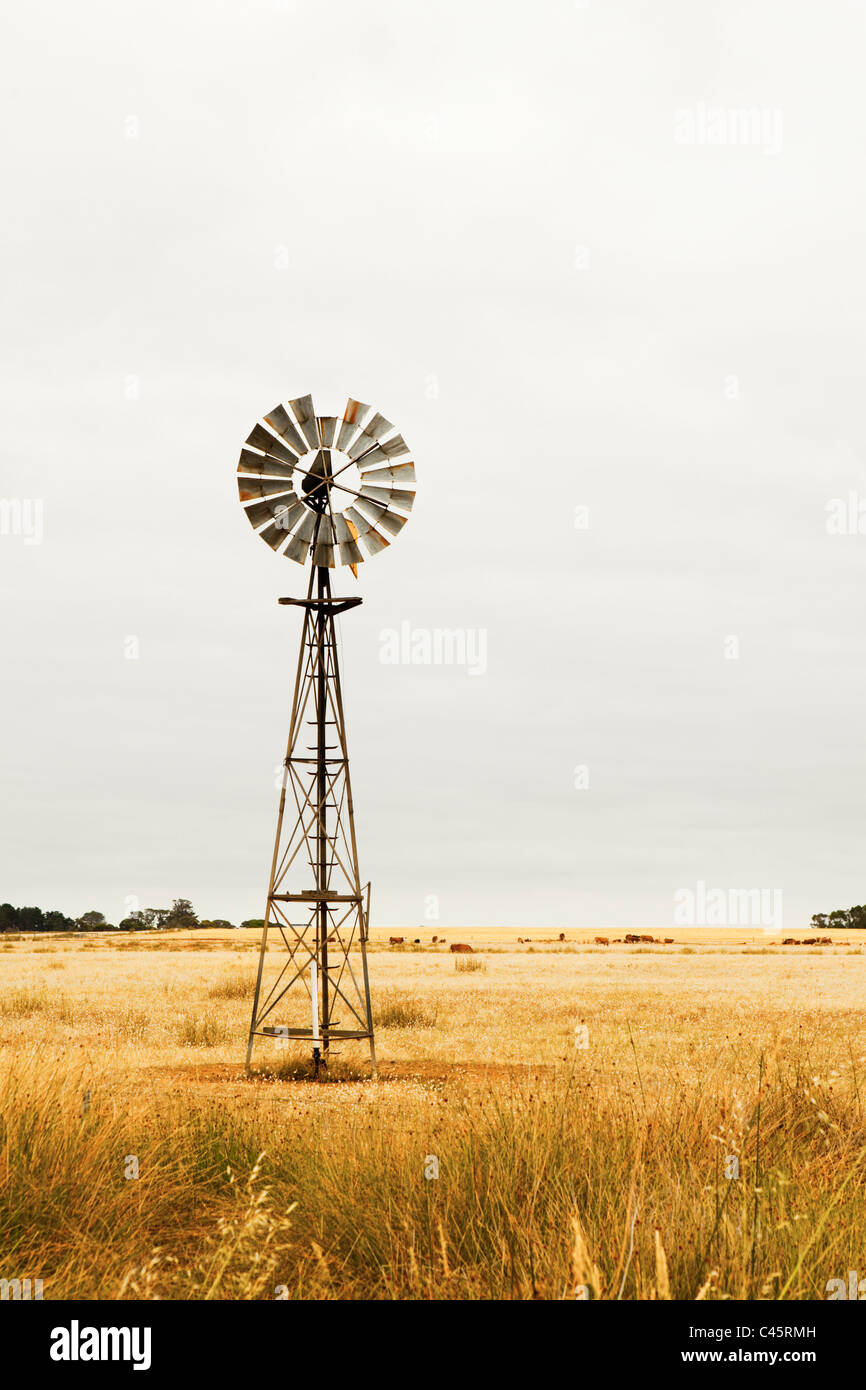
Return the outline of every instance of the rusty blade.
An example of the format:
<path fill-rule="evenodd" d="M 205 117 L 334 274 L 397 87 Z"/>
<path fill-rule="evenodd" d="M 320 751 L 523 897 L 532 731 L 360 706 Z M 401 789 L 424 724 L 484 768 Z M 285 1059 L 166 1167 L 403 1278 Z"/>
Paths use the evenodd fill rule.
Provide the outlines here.
<path fill-rule="evenodd" d="M 381 517 L 378 524 L 385 531 L 392 536 L 398 534 L 408 518 L 387 510 Z"/>
<path fill-rule="evenodd" d="M 317 417 L 317 421 L 323 447 L 328 448 L 333 447 L 337 424 L 337 419 L 334 417 Z"/>
<path fill-rule="evenodd" d="M 241 473 L 261 476 L 263 474 L 272 477 L 291 478 L 294 471 L 294 465 L 279 462 L 271 458 L 244 448 L 241 453 L 237 471 Z"/>
<path fill-rule="evenodd" d="M 371 556 L 380 552 L 389 545 L 389 541 L 372 527 L 361 535 L 360 540 Z"/>
<path fill-rule="evenodd" d="M 319 542 L 314 548 L 313 555 L 313 565 L 331 568 L 335 568 L 334 545 L 323 542 Z"/>
<path fill-rule="evenodd" d="M 350 506 L 343 515 L 350 525 L 354 533 L 354 538 L 357 540 L 364 532 L 370 528 L 371 524 L 366 517 L 356 510 L 354 506 Z"/>
<path fill-rule="evenodd" d="M 394 458 L 399 457 L 410 452 L 401 434 L 397 434 L 392 438 L 384 442 L 381 446 L 385 454 L 390 458 Z"/>
<path fill-rule="evenodd" d="M 270 502 L 259 501 L 253 503 L 245 508 L 245 514 L 254 528 L 261 526 L 264 522 L 273 520 L 273 515 Z"/>
<path fill-rule="evenodd" d="M 272 510 L 276 523 L 288 534 L 299 522 L 307 510 L 300 501 L 294 498 L 279 498 L 268 503 Z"/>
<path fill-rule="evenodd" d="M 356 533 L 344 515 L 338 512 L 334 515 L 335 536 L 337 543 L 342 544 L 355 539 Z"/>
<path fill-rule="evenodd" d="M 341 424 L 336 446 L 339 451 L 344 452 L 351 438 L 360 427 L 370 410 L 370 406 L 357 401 L 349 396 Z"/>
<path fill-rule="evenodd" d="M 293 466 L 297 461 L 296 456 L 291 452 L 267 430 L 261 424 L 257 424 L 245 442 L 249 446 Z"/>
<path fill-rule="evenodd" d="M 363 563 L 365 558 L 356 541 L 351 539 L 339 543 L 339 551 L 341 564 L 351 566 Z"/>
<path fill-rule="evenodd" d="M 276 521 L 272 521 L 269 525 L 265 526 L 258 534 L 273 550 L 278 551 L 284 545 L 288 538 L 289 533 L 281 526 Z"/>
<path fill-rule="evenodd" d="M 316 514 L 305 508 L 307 515 L 295 532 L 295 537 L 309 546 L 312 541 L 318 518 Z"/>
<path fill-rule="evenodd" d="M 239 497 L 242 503 L 257 499 L 291 493 L 291 485 L 283 481 L 271 481 L 266 479 L 238 478 L 237 481 Z"/>
<path fill-rule="evenodd" d="M 411 510 L 415 496 L 415 492 L 393 488 L 370 486 L 363 484 L 361 490 L 361 495 L 369 497 L 390 507 L 394 506 L 406 511 Z"/>
<path fill-rule="evenodd" d="M 283 552 L 284 556 L 293 560 L 301 565 L 305 564 L 309 548 L 309 542 L 305 542 L 296 535 L 290 539 L 288 544 Z"/>
<path fill-rule="evenodd" d="M 360 455 L 357 464 L 358 468 L 362 470 L 377 464 L 384 465 L 388 465 L 389 460 L 381 446 L 377 445 L 361 456 Z"/>
<path fill-rule="evenodd" d="M 319 448 L 319 442 L 313 403 L 311 395 L 289 401 L 289 404 L 297 420 L 303 435 L 310 450 Z"/>
<path fill-rule="evenodd" d="M 296 429 L 284 406 L 278 405 L 268 414 L 263 417 L 265 421 L 277 435 L 279 435 L 299 456 L 307 452 L 306 444 Z"/>
<path fill-rule="evenodd" d="M 380 437 L 392 429 L 393 425 L 377 412 L 371 418 L 349 448 L 344 451 L 350 458 L 355 459 L 379 443 Z"/>
<path fill-rule="evenodd" d="M 374 469 L 370 473 L 366 471 L 366 459 L 362 465 L 362 484 L 406 486 L 405 485 L 416 481 L 414 464 L 397 464 L 390 468 Z"/>
<path fill-rule="evenodd" d="M 362 494 L 354 503 L 354 507 L 373 523 L 378 523 L 379 519 L 386 513 L 387 509 L 384 505 L 367 497 Z"/>
<path fill-rule="evenodd" d="M 395 426 L 377 411 L 365 426 L 365 433 L 378 440 L 389 433 Z"/>

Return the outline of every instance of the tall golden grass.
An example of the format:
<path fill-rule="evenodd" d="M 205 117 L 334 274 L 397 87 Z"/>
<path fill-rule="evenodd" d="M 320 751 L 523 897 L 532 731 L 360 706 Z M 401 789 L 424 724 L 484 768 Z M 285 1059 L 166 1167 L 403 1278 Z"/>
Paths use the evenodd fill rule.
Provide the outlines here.
<path fill-rule="evenodd" d="M 447 956 L 377 953 L 371 965 L 382 1076 L 370 1082 L 347 1052 L 319 1086 L 305 1079 L 297 1056 L 273 1049 L 254 1080 L 239 1076 L 254 963 L 233 945 L 179 954 L 58 942 L 52 963 L 21 940 L 5 951 L 0 1006 L 0 1278 L 42 1278 L 45 1298 L 162 1299 L 808 1299 L 825 1297 L 827 1281 L 862 1267 L 866 1229 L 862 963 L 849 952 L 815 958 L 696 949 L 688 958 L 661 952 L 490 953 L 486 972 L 458 973 Z M 575 1026 L 587 1021 L 589 1047 L 575 1046 Z"/>
<path fill-rule="evenodd" d="M 337 1083 L 347 1102 L 324 1118 L 314 1110 L 274 1118 L 273 1108 L 166 1096 L 156 1105 L 132 1100 L 109 1074 L 44 1068 L 37 1050 L 6 1073 L 0 1095 L 0 1246 L 5 1277 L 42 1277 L 47 1298 L 273 1298 L 281 1286 L 294 1298 L 474 1299 L 479 1298 L 822 1298 L 827 1278 L 862 1264 L 865 1151 L 860 1103 L 852 1096 L 806 1094 L 795 1073 L 777 1058 L 754 1059 L 749 1094 L 739 1103 L 720 1073 L 715 1088 L 687 1084 L 650 1094 L 639 1116 L 631 1099 L 588 1086 L 578 1066 L 465 1096 L 447 1116 L 425 1125 L 421 1105 L 385 1124 L 349 1094 L 374 1090 L 375 1084 Z M 731 1151 L 741 1163 L 738 1180 L 724 1177 L 724 1158 Z M 130 1155 L 138 1159 L 138 1178 L 123 1176 Z M 439 1161 L 438 1179 L 424 1176 L 431 1156 Z"/>

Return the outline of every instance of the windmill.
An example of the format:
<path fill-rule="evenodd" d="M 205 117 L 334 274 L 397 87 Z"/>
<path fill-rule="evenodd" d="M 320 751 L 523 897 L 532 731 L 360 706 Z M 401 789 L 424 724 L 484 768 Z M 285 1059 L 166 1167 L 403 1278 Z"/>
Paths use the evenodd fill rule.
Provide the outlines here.
<path fill-rule="evenodd" d="M 335 617 L 362 603 L 360 596 L 333 597 L 330 572 L 338 563 L 356 572 L 366 555 L 377 555 L 404 526 L 415 497 L 415 470 L 406 443 L 386 418 L 350 397 L 342 417 L 316 416 L 310 395 L 277 406 L 257 423 L 242 448 L 237 472 L 239 496 L 251 525 L 274 551 L 311 568 L 306 598 L 279 598 L 279 603 L 304 610 L 286 756 L 282 768 L 279 807 L 246 1060 L 249 1072 L 256 1036 L 311 1045 L 316 1076 L 334 1042 L 369 1041 L 372 1071 L 377 1070 L 366 949 L 369 925 L 370 885 L 360 883 L 335 624 Z M 269 934 L 279 938 L 276 973 L 267 971 Z"/>

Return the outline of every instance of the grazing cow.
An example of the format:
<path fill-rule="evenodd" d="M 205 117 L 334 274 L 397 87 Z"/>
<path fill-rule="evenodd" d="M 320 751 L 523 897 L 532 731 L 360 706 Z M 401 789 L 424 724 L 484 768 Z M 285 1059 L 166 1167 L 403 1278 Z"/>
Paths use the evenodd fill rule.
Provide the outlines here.
<path fill-rule="evenodd" d="M 452 943 L 450 947 L 450 953 L 472 953 L 473 949 L 470 944 L 460 943 Z"/>
<path fill-rule="evenodd" d="M 835 943 L 833 943 L 833 939 L 828 937 L 829 938 L 819 938 L 818 940 L 819 944 L 827 944 L 831 945 Z"/>
<path fill-rule="evenodd" d="M 654 939 L 652 935 L 640 935 L 639 940 L 643 943 L 647 943 L 654 944 Z"/>
<path fill-rule="evenodd" d="M 389 940 L 389 945 L 399 945 L 404 944 L 404 937 L 396 937 L 392 936 Z"/>
<path fill-rule="evenodd" d="M 518 944 L 523 944 L 523 938 L 518 938 Z"/>
<path fill-rule="evenodd" d="M 626 943 L 638 943 L 641 939 L 638 935 L 627 933 L 624 939 Z"/>
<path fill-rule="evenodd" d="M 785 945 L 789 945 L 800 944 L 798 939 L 790 938 L 784 938 L 782 944 Z"/>
<path fill-rule="evenodd" d="M 599 936 L 595 936 L 595 944 L 604 945 L 608 945 L 609 941 L 607 937 Z"/>
<path fill-rule="evenodd" d="M 420 944 L 420 940 L 419 938 L 415 938 L 413 944 Z"/>
<path fill-rule="evenodd" d="M 561 942 L 565 942 L 566 938 L 564 933 L 560 933 L 558 940 Z"/>
<path fill-rule="evenodd" d="M 434 935 L 432 938 L 432 944 L 436 944 L 438 940 L 438 936 Z"/>
<path fill-rule="evenodd" d="M 664 938 L 663 944 L 675 944 L 675 940 L 671 938 Z"/>

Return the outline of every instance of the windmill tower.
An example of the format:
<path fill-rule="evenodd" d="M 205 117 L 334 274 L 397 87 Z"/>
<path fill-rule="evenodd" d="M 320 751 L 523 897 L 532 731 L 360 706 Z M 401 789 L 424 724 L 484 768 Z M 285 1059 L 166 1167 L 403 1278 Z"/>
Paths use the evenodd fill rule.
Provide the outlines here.
<path fill-rule="evenodd" d="M 242 448 L 238 470 L 239 496 L 251 524 L 274 551 L 311 568 L 306 598 L 280 598 L 279 603 L 304 612 L 246 1061 L 249 1071 L 256 1037 L 310 1045 L 316 1074 L 327 1061 L 332 1042 L 368 1040 L 373 1073 L 376 1059 L 366 951 L 369 923 L 370 883 L 362 886 L 358 861 L 335 624 L 335 617 L 361 603 L 361 597 L 334 597 L 329 573 L 338 563 L 351 569 L 385 548 L 404 525 L 414 500 L 415 471 L 403 438 L 384 417 L 349 397 L 342 419 L 316 415 L 310 395 L 276 407 L 255 426 Z"/>

